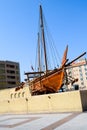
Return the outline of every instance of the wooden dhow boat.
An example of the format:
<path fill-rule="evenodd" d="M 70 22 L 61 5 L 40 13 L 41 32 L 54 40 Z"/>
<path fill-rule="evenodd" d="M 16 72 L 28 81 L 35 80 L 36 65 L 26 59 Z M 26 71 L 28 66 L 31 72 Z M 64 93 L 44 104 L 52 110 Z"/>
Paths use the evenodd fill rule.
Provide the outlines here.
<path fill-rule="evenodd" d="M 43 16 L 42 7 L 40 4 L 40 33 L 38 33 L 38 71 L 34 71 L 33 67 L 32 68 L 33 71 L 31 72 L 26 72 L 25 74 L 27 77 L 27 83 L 29 84 L 29 88 L 31 93 L 31 95 L 38 95 L 52 93 L 56 93 L 62 88 L 64 84 L 68 84 L 68 76 L 66 72 L 66 68 L 72 63 L 76 60 L 80 58 L 81 57 L 86 54 L 86 52 L 81 55 L 72 61 L 68 63 L 66 62 L 68 62 L 67 55 L 68 50 L 68 46 L 67 45 L 63 55 L 62 61 L 60 67 L 56 68 L 52 70 L 50 70 L 48 69 L 47 54 L 46 43 L 44 31 L 44 27 Z M 40 47 L 42 50 L 41 46 L 43 47 L 44 59 L 44 69 L 45 67 L 44 71 L 41 66 L 41 61 L 42 59 Z M 77 81 L 77 79 L 72 78 L 71 82 L 73 83 Z M 23 87 L 20 87 L 15 89 L 16 91 Z M 23 82 L 23 85 L 22 86 L 25 84 Z M 41 43 L 39 42 L 41 41 Z M 40 39 L 41 37 L 41 40 Z"/>

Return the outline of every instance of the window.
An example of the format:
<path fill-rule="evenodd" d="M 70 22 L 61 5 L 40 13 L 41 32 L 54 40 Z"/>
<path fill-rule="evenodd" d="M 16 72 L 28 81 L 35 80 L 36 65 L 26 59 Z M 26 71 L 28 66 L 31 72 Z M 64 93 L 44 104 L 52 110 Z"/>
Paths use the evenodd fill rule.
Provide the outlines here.
<path fill-rule="evenodd" d="M 85 74 L 87 77 L 87 72 Z"/>
<path fill-rule="evenodd" d="M 6 66 L 9 68 L 15 68 L 15 66 L 13 65 L 7 64 Z"/>
<path fill-rule="evenodd" d="M 17 84 L 16 83 L 15 81 L 9 81 L 6 83 L 13 85 Z"/>
<path fill-rule="evenodd" d="M 16 69 L 19 69 L 19 66 L 16 66 Z"/>
<path fill-rule="evenodd" d="M 5 86 L 6 84 L 6 82 L 2 81 L 1 83 L 0 81 L 0 85 L 1 85 Z"/>
<path fill-rule="evenodd" d="M 83 76 L 81 72 L 80 75 L 81 78 Z"/>
<path fill-rule="evenodd" d="M 7 73 L 14 74 L 15 74 L 15 71 L 9 70 L 7 70 Z"/>
<path fill-rule="evenodd" d="M 0 64 L 0 68 L 3 67 L 1 68 L 5 68 L 5 64 Z"/>
<path fill-rule="evenodd" d="M 80 70 L 79 68 L 79 72 L 82 72 L 81 68 Z"/>
<path fill-rule="evenodd" d="M 19 71 L 16 71 L 16 74 L 19 74 Z"/>
<path fill-rule="evenodd" d="M 87 68 L 84 68 L 85 71 L 87 71 Z"/>
<path fill-rule="evenodd" d="M 6 79 L 5 75 L 0 75 L 0 79 Z"/>
<path fill-rule="evenodd" d="M 15 76 L 7 76 L 8 79 L 15 79 Z"/>
<path fill-rule="evenodd" d="M 13 95 L 14 94 L 11 94 L 11 100 Z"/>
<path fill-rule="evenodd" d="M 84 64 L 84 68 L 86 68 L 87 66 L 86 64 Z"/>
<path fill-rule="evenodd" d="M 25 93 L 25 92 L 23 92 L 22 95 L 23 98 Z"/>
<path fill-rule="evenodd" d="M 21 93 L 19 91 L 18 96 L 19 98 Z"/>
<path fill-rule="evenodd" d="M 6 72 L 5 71 L 4 69 L 0 69 L 0 72 L 1 74 Z"/>
<path fill-rule="evenodd" d="M 81 81 L 83 81 L 83 78 L 80 78 Z"/>
<path fill-rule="evenodd" d="M 17 94 L 17 93 L 15 93 L 14 96 L 15 99 Z"/>
<path fill-rule="evenodd" d="M 21 79 L 18 77 L 16 77 L 16 80 L 19 81 Z"/>
<path fill-rule="evenodd" d="M 84 85 L 84 82 L 81 82 L 81 85 Z"/>
<path fill-rule="evenodd" d="M 82 72 L 81 66 L 79 66 L 79 72 Z"/>

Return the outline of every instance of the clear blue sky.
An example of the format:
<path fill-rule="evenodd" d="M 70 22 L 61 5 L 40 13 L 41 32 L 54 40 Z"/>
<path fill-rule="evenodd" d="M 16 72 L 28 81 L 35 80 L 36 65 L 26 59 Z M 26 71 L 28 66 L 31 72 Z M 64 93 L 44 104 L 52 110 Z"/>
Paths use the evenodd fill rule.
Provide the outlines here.
<path fill-rule="evenodd" d="M 63 53 L 64 50 L 67 44 L 69 45 L 68 58 L 71 60 L 79 55 L 85 51 L 87 51 L 87 0 L 0 0 L 0 60 L 8 60 L 15 61 L 20 63 L 21 78 L 22 82 L 25 79 L 24 72 L 30 71 L 31 67 L 30 66 L 35 63 L 36 48 L 37 38 L 38 27 L 39 9 L 39 5 L 42 4 L 43 9 L 47 24 L 53 38 L 60 57 L 62 57 Z"/>

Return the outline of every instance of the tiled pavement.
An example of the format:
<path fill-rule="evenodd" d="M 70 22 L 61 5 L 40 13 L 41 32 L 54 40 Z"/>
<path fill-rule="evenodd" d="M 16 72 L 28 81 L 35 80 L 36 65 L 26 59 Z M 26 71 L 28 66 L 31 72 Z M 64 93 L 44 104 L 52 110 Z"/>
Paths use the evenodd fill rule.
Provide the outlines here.
<path fill-rule="evenodd" d="M 85 112 L 83 113 L 60 113 L 44 114 L 18 114 L 20 115 L 16 114 L 15 115 L 11 114 L 6 114 L 0 115 L 0 130 L 12 130 L 10 129 L 15 130 L 87 130 L 87 113 Z"/>

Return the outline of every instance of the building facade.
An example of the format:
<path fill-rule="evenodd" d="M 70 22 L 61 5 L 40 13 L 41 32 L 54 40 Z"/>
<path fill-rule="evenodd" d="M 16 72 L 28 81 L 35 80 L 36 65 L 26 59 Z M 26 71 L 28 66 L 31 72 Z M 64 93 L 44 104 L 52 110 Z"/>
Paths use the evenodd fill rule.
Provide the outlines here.
<path fill-rule="evenodd" d="M 0 61 L 0 89 L 11 88 L 15 87 L 16 86 L 20 83 L 20 67 L 18 62 L 6 61 Z"/>
<path fill-rule="evenodd" d="M 76 79 L 77 77 L 78 81 L 74 83 L 74 85 L 78 85 L 80 87 L 78 88 L 82 90 L 83 89 L 87 89 L 87 59 L 80 59 L 79 61 L 72 64 L 67 70 L 67 72 L 68 74 Z M 69 87 L 71 87 L 70 85 Z"/>

